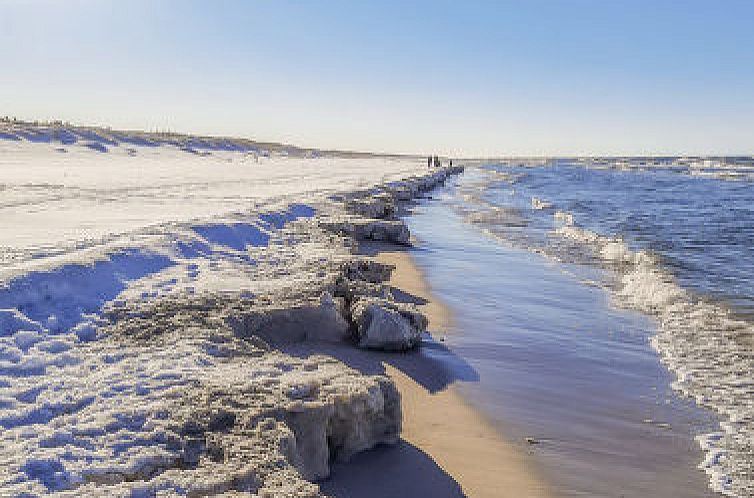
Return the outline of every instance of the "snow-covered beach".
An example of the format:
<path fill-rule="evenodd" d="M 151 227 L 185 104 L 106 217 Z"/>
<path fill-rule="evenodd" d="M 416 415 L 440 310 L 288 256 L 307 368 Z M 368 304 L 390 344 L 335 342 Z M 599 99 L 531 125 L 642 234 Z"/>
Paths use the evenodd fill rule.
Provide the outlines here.
<path fill-rule="evenodd" d="M 215 139 L 162 137 L 78 128 L 9 125 L 4 128 L 0 148 L 2 174 L 0 284 L 0 423 L 2 430 L 0 487 L 4 496 L 169 496 L 178 495 L 319 496 L 317 481 L 329 476 L 332 461 L 343 461 L 378 444 L 398 442 L 401 432 L 400 394 L 385 375 L 365 375 L 330 357 L 316 354 L 291 356 L 278 349 L 302 342 L 357 343 L 364 347 L 392 350 L 415 347 L 427 323 L 414 305 L 395 298 L 384 284 L 392 268 L 354 254 L 354 243 L 361 239 L 407 244 L 409 232 L 392 216 L 396 202 L 412 198 L 436 186 L 457 169 L 428 170 L 424 159 L 334 155 Z"/>

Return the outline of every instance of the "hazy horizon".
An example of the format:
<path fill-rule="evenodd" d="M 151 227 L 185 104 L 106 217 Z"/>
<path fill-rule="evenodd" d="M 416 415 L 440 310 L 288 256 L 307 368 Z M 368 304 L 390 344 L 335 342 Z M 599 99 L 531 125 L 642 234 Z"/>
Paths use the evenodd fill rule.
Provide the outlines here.
<path fill-rule="evenodd" d="M 78 124 L 239 137 L 314 148 L 409 154 L 435 153 L 457 157 L 687 155 L 753 155 L 754 71 L 754 38 L 747 34 L 754 4 L 738 0 L 721 3 L 635 1 L 627 5 L 589 0 L 534 2 L 382 2 L 378 4 L 339 2 L 220 3 L 75 0 L 71 2 L 0 0 L 0 50 L 5 66 L 0 84 L 0 114 L 31 120 L 68 120 Z"/>

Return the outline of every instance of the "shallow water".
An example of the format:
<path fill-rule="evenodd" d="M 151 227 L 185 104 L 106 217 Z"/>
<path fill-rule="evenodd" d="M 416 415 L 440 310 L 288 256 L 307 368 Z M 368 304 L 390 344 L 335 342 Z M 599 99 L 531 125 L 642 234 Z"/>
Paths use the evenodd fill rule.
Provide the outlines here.
<path fill-rule="evenodd" d="M 526 233 L 538 233 L 546 247 L 556 244 L 548 235 L 556 221 L 553 215 L 555 210 L 572 215 L 575 225 L 600 235 L 621 237 L 633 250 L 648 250 L 659 257 L 663 265 L 671 268 L 680 285 L 727 302 L 743 313 L 754 311 L 754 177 L 753 169 L 745 176 L 737 177 L 689 174 L 687 169 L 646 167 L 597 169 L 567 160 L 554 160 L 544 167 L 530 167 L 513 163 L 484 166 L 483 171 L 515 176 L 515 181 L 493 182 L 483 186 L 479 196 L 494 205 L 520 208 L 526 217 Z M 531 209 L 534 198 L 551 205 L 549 209 Z"/>
<path fill-rule="evenodd" d="M 596 160 L 549 160 L 537 164 L 514 162 L 484 165 L 471 171 L 462 189 L 464 202 L 456 206 L 466 220 L 503 243 L 539 253 L 559 262 L 576 264 L 580 271 L 591 268 L 590 282 L 609 291 L 612 306 L 637 310 L 653 318 L 657 329 L 650 342 L 674 376 L 673 388 L 720 415 L 720 428 L 697 436 L 706 454 L 702 464 L 714 489 L 732 496 L 754 496 L 754 394 L 752 376 L 754 361 L 754 166 L 753 158 L 628 158 Z"/>
<path fill-rule="evenodd" d="M 618 300 L 619 293 L 628 286 L 620 280 L 636 268 L 625 261 L 617 268 L 605 262 L 596 249 L 569 242 L 560 245 L 552 201 L 541 194 L 539 206 L 526 191 L 528 205 L 516 197 L 520 187 L 495 172 L 471 169 L 451 188 L 436 196 L 441 201 L 420 205 L 408 220 L 413 234 L 422 242 L 415 254 L 418 265 L 425 269 L 434 292 L 456 312 L 458 331 L 447 338 L 447 344 L 479 373 L 479 382 L 461 384 L 463 392 L 512 440 L 535 454 L 561 496 L 713 496 L 704 471 L 698 468 L 703 461 L 718 490 L 745 497 L 745 471 L 734 482 L 720 459 L 710 464 L 695 439 L 698 435 L 718 434 L 720 429 L 716 413 L 699 408 L 690 398 L 680 396 L 670 388 L 675 377 L 663 364 L 662 344 L 650 345 L 651 337 L 672 340 L 675 330 L 657 330 L 658 315 Z M 637 245 L 622 243 L 623 257 L 639 254 Z M 573 189 L 572 196 L 589 195 L 588 190 Z M 684 289 L 678 280 L 662 280 Z M 648 293 L 667 290 L 660 286 Z"/>

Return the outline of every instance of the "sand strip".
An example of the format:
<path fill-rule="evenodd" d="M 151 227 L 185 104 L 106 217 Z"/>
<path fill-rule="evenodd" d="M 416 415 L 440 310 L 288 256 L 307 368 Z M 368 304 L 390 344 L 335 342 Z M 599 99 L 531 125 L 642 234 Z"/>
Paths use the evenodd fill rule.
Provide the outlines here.
<path fill-rule="evenodd" d="M 386 373 L 393 379 L 402 395 L 403 419 L 403 442 L 396 447 L 374 450 L 358 457 L 351 463 L 335 467 L 332 478 L 323 484 L 323 491 L 336 497 L 407 496 L 462 497 L 546 497 L 552 495 L 525 449 L 508 442 L 476 411 L 465 402 L 449 380 L 443 382 L 436 363 L 422 354 L 394 355 L 364 352 L 372 357 L 378 356 Z M 432 294 L 408 251 L 395 251 L 395 245 L 386 249 L 372 246 L 366 252 L 374 256 L 378 261 L 395 265 L 396 269 L 389 283 L 421 302 L 420 307 L 430 318 L 430 330 L 436 336 L 444 335 L 452 321 L 450 313 Z M 354 366 L 353 357 L 346 361 Z"/>

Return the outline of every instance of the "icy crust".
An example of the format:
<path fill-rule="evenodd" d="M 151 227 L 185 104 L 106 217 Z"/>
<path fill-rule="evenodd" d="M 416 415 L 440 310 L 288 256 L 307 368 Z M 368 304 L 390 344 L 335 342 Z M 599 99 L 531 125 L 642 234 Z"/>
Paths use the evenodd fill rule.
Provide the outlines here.
<path fill-rule="evenodd" d="M 356 327 L 359 347 L 389 350 L 407 350 L 415 347 L 421 342 L 421 335 L 426 329 L 428 323 L 426 317 L 417 311 L 413 306 L 403 303 L 397 303 L 390 299 L 369 297 L 361 297 L 353 304 L 351 310 L 351 315 Z"/>
<path fill-rule="evenodd" d="M 425 174 L 395 182 L 389 182 L 379 187 L 364 191 L 354 192 L 348 195 L 333 196 L 333 200 L 341 201 L 346 209 L 346 213 L 339 212 L 325 218 L 320 224 L 333 231 L 358 240 L 384 241 L 401 245 L 410 245 L 410 232 L 404 223 L 396 218 L 396 203 L 408 201 L 418 197 L 442 184 L 452 175 L 458 174 L 464 170 L 461 166 L 436 169 Z"/>
<path fill-rule="evenodd" d="M 328 475 L 331 461 L 348 459 L 356 452 L 399 439 L 401 423 L 400 397 L 391 380 L 382 376 L 365 376 L 326 356 L 292 357 L 275 351 L 277 344 L 300 341 L 358 341 L 361 319 L 356 309 L 367 300 L 379 310 L 401 310 L 399 317 L 415 336 L 427 322 L 412 306 L 396 303 L 384 283 L 393 268 L 353 255 L 354 234 L 333 230 L 330 221 L 335 218 L 366 222 L 365 215 L 400 224 L 394 217 L 399 192 L 424 192 L 448 178 L 443 171 L 433 173 L 431 182 L 421 177 L 378 187 L 373 193 L 359 192 L 336 201 L 327 199 L 198 224 L 176 227 L 145 246 L 94 254 L 91 259 L 24 274 L 5 282 L 0 292 L 0 492 L 4 496 L 321 496 L 315 481 Z"/>
<path fill-rule="evenodd" d="M 7 423 L 3 433 L 2 489 L 6 496 L 36 495 L 73 496 L 212 496 L 233 490 L 248 496 L 319 496 L 317 486 L 307 482 L 328 476 L 330 459 L 345 459 L 378 443 L 396 443 L 400 430 L 400 396 L 387 378 L 365 376 L 330 358 L 316 356 L 301 360 L 278 353 L 258 351 L 246 346 L 230 358 L 217 357 L 180 342 L 156 351 L 126 346 L 98 351 L 98 359 L 90 355 L 51 390 L 36 394 L 43 407 L 36 416 L 45 418 Z"/>
<path fill-rule="evenodd" d="M 327 318 L 338 318 L 331 306 L 309 303 L 340 271 L 338 256 L 346 257 L 347 249 L 306 221 L 270 234 L 270 249 L 250 248 L 255 257 L 248 260 L 224 249 L 179 262 L 131 282 L 118 265 L 110 274 L 89 266 L 74 268 L 82 283 L 65 290 L 65 278 L 50 301 L 30 292 L 38 287 L 36 280 L 7 288 L 5 295 L 33 318 L 16 309 L 4 313 L 3 360 L 0 381 L 3 468 L 0 489 L 12 496 L 52 494 L 79 496 L 215 495 L 231 489 L 261 496 L 318 496 L 317 487 L 304 480 L 326 477 L 330 458 L 346 458 L 353 452 L 396 440 L 400 431 L 400 400 L 386 379 L 368 378 L 328 358 L 294 359 L 272 351 L 266 343 L 243 334 L 234 323 L 238 316 L 260 316 L 279 326 L 269 311 L 271 305 L 289 315 L 308 304 L 321 311 L 323 323 L 319 328 L 329 332 Z M 105 275 L 120 279 L 116 299 L 103 303 L 77 291 L 94 284 Z M 295 324 L 305 337 L 314 324 L 299 320 Z M 181 283 L 176 272 L 190 270 L 194 276 Z"/>

